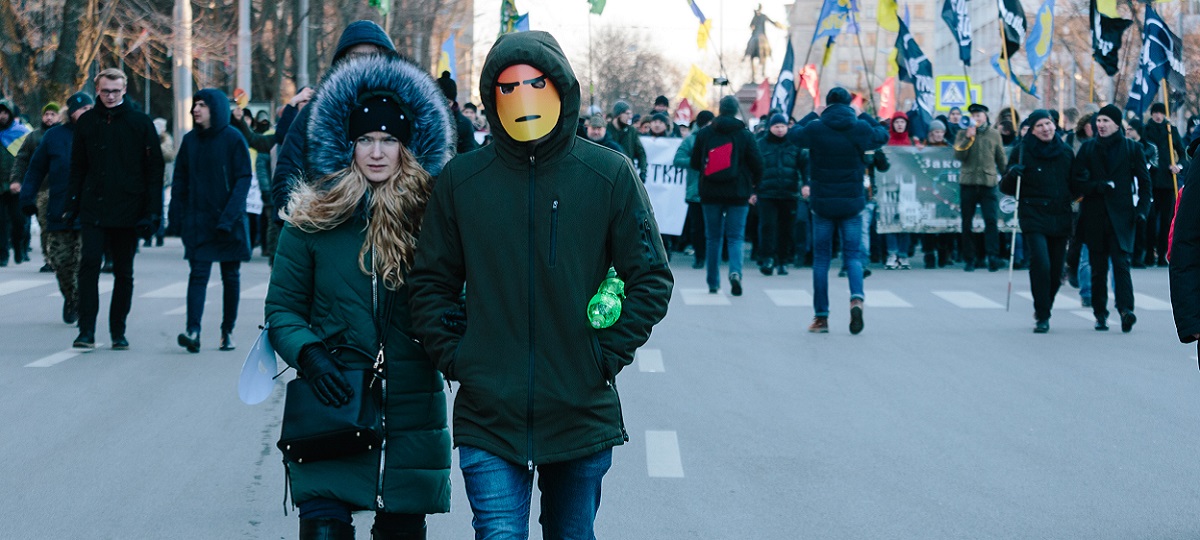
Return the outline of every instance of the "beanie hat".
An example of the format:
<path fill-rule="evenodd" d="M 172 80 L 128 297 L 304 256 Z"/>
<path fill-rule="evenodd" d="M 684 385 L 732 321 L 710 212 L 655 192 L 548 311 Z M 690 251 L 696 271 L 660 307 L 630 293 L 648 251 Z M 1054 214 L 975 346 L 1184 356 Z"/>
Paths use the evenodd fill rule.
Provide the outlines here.
<path fill-rule="evenodd" d="M 719 114 L 723 116 L 734 116 L 738 113 L 739 107 L 737 99 L 731 95 L 727 95 L 722 97 L 719 103 Z"/>
<path fill-rule="evenodd" d="M 1037 109 L 1030 113 L 1022 125 L 1028 125 L 1032 129 L 1041 119 L 1049 119 L 1053 122 L 1053 118 L 1049 110 L 1042 109 Z"/>
<path fill-rule="evenodd" d="M 665 106 L 669 106 L 668 98 L 662 95 L 660 95 L 655 98 L 654 105 L 656 106 L 660 105 Z"/>
<path fill-rule="evenodd" d="M 695 121 L 697 127 L 702 127 L 710 123 L 714 118 L 714 114 L 708 110 L 704 110 L 697 114 Z"/>
<path fill-rule="evenodd" d="M 1137 118 L 1128 120 L 1129 127 L 1139 134 L 1139 138 L 1144 136 L 1144 124 L 1139 120 Z"/>
<path fill-rule="evenodd" d="M 1149 111 L 1152 114 L 1157 113 L 1166 114 L 1166 108 L 1164 104 L 1160 102 L 1156 102 L 1151 105 Z"/>
<path fill-rule="evenodd" d="M 779 124 L 788 124 L 788 120 L 786 116 L 780 113 L 772 115 L 767 125 L 770 127 Z"/>
<path fill-rule="evenodd" d="M 61 107 L 58 103 L 54 102 L 49 102 L 43 107 L 42 112 L 43 113 L 50 111 L 56 112 L 60 112 Z"/>
<path fill-rule="evenodd" d="M 93 105 L 94 102 L 91 96 L 84 92 L 78 92 L 70 97 L 67 101 L 68 110 L 68 114 L 73 114 L 80 109 L 86 106 Z"/>
<path fill-rule="evenodd" d="M 659 121 L 668 126 L 672 125 L 669 118 L 665 113 L 659 112 L 651 115 L 650 118 L 651 121 Z"/>
<path fill-rule="evenodd" d="M 605 127 L 606 124 L 603 115 L 599 114 L 593 114 L 587 121 L 587 126 L 589 127 L 598 128 Z"/>
<path fill-rule="evenodd" d="M 852 101 L 852 97 L 848 91 L 841 87 L 835 87 L 828 92 L 826 96 L 826 104 L 829 105 L 840 104 L 849 105 Z"/>
<path fill-rule="evenodd" d="M 1118 126 L 1122 124 L 1123 116 L 1119 108 L 1112 104 L 1109 104 L 1100 109 L 1097 114 L 1100 116 L 1104 116 L 1109 118 Z"/>
<path fill-rule="evenodd" d="M 932 132 L 933 131 L 946 131 L 946 124 L 940 120 L 933 120 L 930 124 L 928 131 Z"/>
<path fill-rule="evenodd" d="M 613 116 L 619 116 L 624 113 L 630 110 L 630 106 L 626 101 L 620 100 L 614 103 L 612 111 Z"/>
<path fill-rule="evenodd" d="M 350 114 L 347 129 L 347 139 L 352 142 L 367 133 L 378 131 L 387 133 L 394 136 L 407 146 L 411 140 L 411 126 L 413 117 L 406 109 L 401 100 L 392 93 L 385 92 L 369 92 L 359 96 L 358 103 Z"/>

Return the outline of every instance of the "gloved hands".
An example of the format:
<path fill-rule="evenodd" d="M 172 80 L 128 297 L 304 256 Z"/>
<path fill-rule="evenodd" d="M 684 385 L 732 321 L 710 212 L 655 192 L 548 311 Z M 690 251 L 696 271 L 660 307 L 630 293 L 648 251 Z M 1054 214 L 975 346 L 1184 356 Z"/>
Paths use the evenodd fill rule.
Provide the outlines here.
<path fill-rule="evenodd" d="M 1008 174 L 1017 175 L 1021 175 L 1025 169 L 1025 166 L 1021 164 L 1014 164 L 1016 165 L 1011 165 L 1009 169 Z"/>
<path fill-rule="evenodd" d="M 1099 187 L 1100 191 L 1104 194 L 1111 193 L 1116 190 L 1115 182 L 1110 180 Z"/>
<path fill-rule="evenodd" d="M 460 336 L 465 334 L 467 322 L 466 304 L 465 293 L 460 298 L 457 306 L 446 311 L 442 314 L 441 319 L 442 324 L 450 331 Z"/>
<path fill-rule="evenodd" d="M 150 215 L 142 218 L 135 224 L 135 231 L 138 237 L 144 240 L 149 239 L 159 228 L 161 222 L 158 215 Z"/>
<path fill-rule="evenodd" d="M 318 400 L 325 405 L 338 407 L 347 404 L 354 393 L 352 389 L 340 370 L 337 360 L 320 344 L 314 344 L 303 349 L 297 360 L 302 375 L 309 380 Z"/>
<path fill-rule="evenodd" d="M 29 216 L 33 216 L 37 214 L 37 209 L 36 205 L 26 205 L 21 207 L 21 211 L 23 215 Z"/>

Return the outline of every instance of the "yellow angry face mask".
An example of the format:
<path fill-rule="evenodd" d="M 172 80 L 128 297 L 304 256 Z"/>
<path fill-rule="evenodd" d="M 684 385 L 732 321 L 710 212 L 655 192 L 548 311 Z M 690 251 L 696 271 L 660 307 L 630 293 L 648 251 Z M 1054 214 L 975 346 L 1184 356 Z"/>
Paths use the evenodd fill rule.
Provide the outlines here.
<path fill-rule="evenodd" d="M 525 64 L 519 64 L 508 67 L 499 74 L 496 85 L 496 112 L 506 133 L 516 141 L 521 142 L 535 141 L 549 134 L 557 124 L 561 113 L 561 100 L 559 92 L 548 76 L 535 67 Z"/>

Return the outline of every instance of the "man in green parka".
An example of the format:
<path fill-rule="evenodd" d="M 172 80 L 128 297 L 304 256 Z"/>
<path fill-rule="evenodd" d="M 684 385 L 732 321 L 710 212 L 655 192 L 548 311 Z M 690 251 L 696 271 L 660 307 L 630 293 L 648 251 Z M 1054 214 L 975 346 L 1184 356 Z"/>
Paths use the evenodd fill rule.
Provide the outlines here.
<path fill-rule="evenodd" d="M 627 157 L 575 136 L 580 100 L 579 83 L 554 37 L 537 31 L 502 35 L 488 55 L 481 76 L 480 91 L 495 143 L 451 160 L 438 179 L 424 219 L 414 267 L 409 274 L 413 325 L 441 373 L 462 385 L 454 395 L 453 432 L 478 538 L 526 538 L 534 470 L 539 476 L 544 538 L 591 538 L 602 479 L 611 464 L 611 448 L 627 441 L 615 380 L 666 313 L 673 282 L 648 196 Z M 588 323 L 586 306 L 612 266 L 626 283 L 621 317 L 611 327 L 595 330 Z M 442 321 L 455 310 L 465 283 L 468 320 L 464 332 Z"/>

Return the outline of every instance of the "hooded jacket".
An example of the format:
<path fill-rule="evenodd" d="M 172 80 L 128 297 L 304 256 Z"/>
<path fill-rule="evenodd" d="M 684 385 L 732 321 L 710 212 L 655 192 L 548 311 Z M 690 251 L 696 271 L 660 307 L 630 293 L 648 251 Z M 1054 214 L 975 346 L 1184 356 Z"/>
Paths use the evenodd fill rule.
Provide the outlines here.
<path fill-rule="evenodd" d="M 133 228 L 141 221 L 152 220 L 162 213 L 164 165 L 157 132 L 150 118 L 132 107 L 127 99 L 115 107 L 107 108 L 99 100 L 93 108 L 80 117 L 75 128 L 72 149 L 68 210 L 72 212 L 78 210 L 81 224 L 103 227 Z"/>
<path fill-rule="evenodd" d="M 865 113 L 855 117 L 853 109 L 848 104 L 831 104 L 817 117 L 811 114 L 790 130 L 788 138 L 798 146 L 810 149 L 810 203 L 815 213 L 827 219 L 842 219 L 858 215 L 866 205 L 866 199 L 863 182 L 866 166 L 864 153 L 878 150 L 888 141 L 888 130 Z"/>
<path fill-rule="evenodd" d="M 648 339 L 652 326 L 665 316 L 673 280 L 648 196 L 628 158 L 575 135 L 580 101 L 579 83 L 559 45 L 549 33 L 534 31 L 502 35 L 489 53 L 481 73 L 480 93 L 494 138 L 493 144 L 452 159 L 442 172 L 427 209 L 411 278 L 413 320 L 427 351 L 447 378 L 461 382 L 454 404 L 454 444 L 480 448 L 514 463 L 531 466 L 589 456 L 627 440 L 614 378 Z M 496 107 L 496 82 L 501 71 L 516 64 L 530 64 L 546 74 L 560 93 L 561 111 L 557 125 L 542 140 L 518 143 L 503 130 Z M 611 265 L 626 283 L 621 317 L 610 327 L 596 331 L 587 323 L 586 308 Z M 468 324 L 462 336 L 444 327 L 440 317 L 456 306 L 465 282 Z"/>
<path fill-rule="evenodd" d="M 298 112 L 293 120 L 285 130 L 281 121 L 280 129 L 284 133 L 271 183 L 273 207 L 282 210 L 286 207 L 294 182 L 315 178 L 313 171 L 306 170 L 305 166 L 308 147 L 308 131 L 310 127 L 312 102 Z M 384 30 L 372 21 L 357 21 L 348 26 L 341 35 L 331 65 L 331 70 L 339 65 L 351 48 L 363 44 L 374 45 L 384 50 L 384 57 L 397 57 L 394 45 Z M 314 93 L 313 102 L 318 96 Z"/>
<path fill-rule="evenodd" d="M 889 139 L 886 146 L 912 146 L 913 144 L 910 131 L 912 126 L 907 114 L 903 112 L 895 112 L 888 125 Z M 905 121 L 905 130 L 902 132 L 895 129 L 894 122 L 899 119 Z"/>
<path fill-rule="evenodd" d="M 72 147 L 75 124 L 69 121 L 48 129 L 31 157 L 24 177 L 20 194 L 20 206 L 25 207 L 36 206 L 38 192 L 42 189 L 48 189 L 49 196 L 46 212 L 46 227 L 48 231 L 79 230 L 78 220 L 68 223 L 63 218 L 68 195 Z"/>
<path fill-rule="evenodd" d="M 390 293 L 393 305 L 385 347 L 385 385 L 381 385 L 386 426 L 384 451 L 375 450 L 344 458 L 303 464 L 287 462 L 293 498 L 298 502 L 324 497 L 346 502 L 355 508 L 397 513 L 431 514 L 450 511 L 450 436 L 447 423 L 445 384 L 415 337 L 409 305 L 410 284 Z M 287 223 L 280 234 L 265 309 L 271 343 L 284 361 L 297 368 L 297 358 L 306 347 L 321 344 L 328 350 L 357 350 L 366 355 L 337 354 L 347 369 L 369 369 L 378 346 L 371 278 L 359 268 L 360 250 L 366 240 L 367 214 L 364 208 L 331 230 L 307 233 Z M 311 110 L 306 168 L 319 177 L 346 169 L 352 160 L 352 146 L 347 133 L 348 119 L 363 91 L 389 90 L 412 111 L 412 138 L 407 145 L 423 168 L 436 175 L 454 152 L 454 130 L 448 105 L 427 72 L 397 57 L 349 59 L 336 66 L 327 75 L 306 110 Z M 381 306 L 390 296 L 379 288 Z"/>
<path fill-rule="evenodd" d="M 185 247 L 184 258 L 190 260 L 216 262 L 250 260 L 251 253 L 246 208 L 246 201 L 252 177 L 249 150 L 243 137 L 230 123 L 229 100 L 223 93 L 213 89 L 202 89 L 194 95 L 208 106 L 211 125 L 207 128 L 197 127 L 184 135 L 175 162 L 168 223 L 173 231 L 179 233 Z"/>
<path fill-rule="evenodd" d="M 799 200 L 800 189 L 807 174 L 808 156 L 807 152 L 787 140 L 786 136 L 778 137 L 769 131 L 757 141 L 764 165 L 764 170 L 761 181 L 756 191 L 759 199 L 782 199 Z"/>
<path fill-rule="evenodd" d="M 736 118 L 737 106 L 735 100 L 732 105 L 723 102 L 719 109 L 719 113 L 712 123 L 698 131 L 691 156 L 691 168 L 701 171 L 698 192 L 703 204 L 725 204 L 747 206 L 751 196 L 761 180 L 763 173 L 763 160 L 753 135 L 747 128 L 744 122 Z M 709 148 L 709 139 L 715 136 L 724 136 L 733 140 L 733 151 L 738 156 L 730 161 L 739 165 L 738 178 L 731 182 L 714 182 L 706 178 L 703 172 Z"/>

